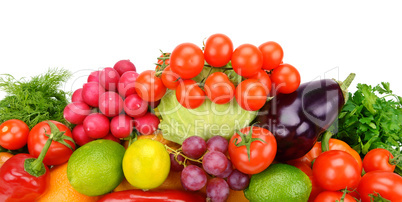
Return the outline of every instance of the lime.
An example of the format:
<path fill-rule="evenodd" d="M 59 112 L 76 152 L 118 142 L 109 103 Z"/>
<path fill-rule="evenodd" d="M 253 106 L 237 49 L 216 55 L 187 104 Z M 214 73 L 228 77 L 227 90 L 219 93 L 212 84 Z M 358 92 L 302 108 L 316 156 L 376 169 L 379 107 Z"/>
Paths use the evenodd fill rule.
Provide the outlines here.
<path fill-rule="evenodd" d="M 68 162 L 67 171 L 67 176 L 69 181 L 73 188 L 84 195 L 93 196 L 103 195 L 111 191 L 120 184 L 123 178 L 122 164 L 122 160 L 126 149 L 122 145 L 110 140 L 100 139 L 88 143 L 77 149 L 71 156 Z"/>
<path fill-rule="evenodd" d="M 128 147 L 123 159 L 123 171 L 126 178 L 129 183 L 135 187 L 142 189 L 150 189 L 155 188 L 161 185 L 166 179 L 169 173 L 170 169 L 170 158 L 168 153 L 164 145 L 157 141 L 150 139 L 139 139 L 133 143 Z"/>
<path fill-rule="evenodd" d="M 303 172 L 299 169 L 293 166 L 285 164 L 273 164 L 262 172 L 254 175 L 251 177 L 249 187 L 244 190 L 245 197 L 252 202 L 268 201 L 273 202 L 277 201 L 284 202 L 303 202 L 308 201 L 309 196 L 312 189 L 312 185 L 310 180 L 308 176 Z"/>

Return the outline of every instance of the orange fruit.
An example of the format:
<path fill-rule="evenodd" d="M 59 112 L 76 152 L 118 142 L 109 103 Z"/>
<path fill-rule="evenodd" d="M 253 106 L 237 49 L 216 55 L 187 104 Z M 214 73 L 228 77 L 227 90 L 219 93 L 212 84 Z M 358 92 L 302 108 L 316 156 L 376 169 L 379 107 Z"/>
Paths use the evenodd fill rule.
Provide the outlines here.
<path fill-rule="evenodd" d="M 84 195 L 78 192 L 71 186 L 67 177 L 67 163 L 53 167 L 50 170 L 50 180 L 47 187 L 46 192 L 39 198 L 38 202 L 52 202 L 56 201 L 61 202 L 96 202 L 101 196 L 93 197 Z"/>
<path fill-rule="evenodd" d="M 4 163 L 10 158 L 14 155 L 7 152 L 0 152 L 0 169 Z"/>

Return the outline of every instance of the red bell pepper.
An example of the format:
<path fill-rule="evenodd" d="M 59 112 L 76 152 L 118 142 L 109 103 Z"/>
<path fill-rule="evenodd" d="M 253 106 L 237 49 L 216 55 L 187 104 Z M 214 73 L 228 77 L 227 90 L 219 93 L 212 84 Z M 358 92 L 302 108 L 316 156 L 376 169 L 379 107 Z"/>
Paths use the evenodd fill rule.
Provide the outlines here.
<path fill-rule="evenodd" d="M 206 202 L 206 196 L 202 194 L 193 192 L 189 192 L 178 190 L 170 190 L 154 191 L 132 190 L 123 191 L 115 192 L 108 194 L 101 198 L 98 202 Z"/>
<path fill-rule="evenodd" d="M 17 154 L 6 161 L 0 169 L 0 201 L 9 202 L 7 201 L 30 202 L 34 201 L 45 192 L 49 178 L 49 169 L 43 162 L 43 160 L 53 140 L 54 140 L 70 147 L 64 140 L 66 139 L 70 141 L 75 142 L 69 137 L 62 134 L 65 132 L 60 132 L 55 124 L 49 121 L 49 125 L 51 129 L 51 133 L 48 135 L 49 137 L 38 158 L 36 160 L 31 154 Z"/>

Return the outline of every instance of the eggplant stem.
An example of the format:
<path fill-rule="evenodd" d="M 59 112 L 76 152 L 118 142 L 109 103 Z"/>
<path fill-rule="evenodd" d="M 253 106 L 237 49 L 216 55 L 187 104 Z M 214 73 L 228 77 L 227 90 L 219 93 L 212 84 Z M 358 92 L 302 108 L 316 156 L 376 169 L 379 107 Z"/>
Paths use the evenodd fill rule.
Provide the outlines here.
<path fill-rule="evenodd" d="M 347 102 L 348 98 L 348 87 L 350 86 L 354 79 L 356 75 L 355 73 L 350 73 L 346 79 L 342 82 L 338 82 L 340 86 L 340 88 L 342 91 L 344 97 L 345 103 Z"/>

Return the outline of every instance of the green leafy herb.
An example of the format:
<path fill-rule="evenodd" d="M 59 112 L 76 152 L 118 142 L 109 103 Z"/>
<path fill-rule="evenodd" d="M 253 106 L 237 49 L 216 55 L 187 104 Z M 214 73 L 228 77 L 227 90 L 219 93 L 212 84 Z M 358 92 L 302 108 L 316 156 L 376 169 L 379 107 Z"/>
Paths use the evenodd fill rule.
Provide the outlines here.
<path fill-rule="evenodd" d="M 24 121 L 31 128 L 41 121 L 49 120 L 53 120 L 68 124 L 63 117 L 63 111 L 68 102 L 67 95 L 69 93 L 59 89 L 63 83 L 69 79 L 71 75 L 69 71 L 62 69 L 54 68 L 56 69 L 49 69 L 47 73 L 32 77 L 29 81 L 25 78 L 18 80 L 9 74 L 1 75 L 0 78 L 0 90 L 1 90 L 7 93 L 6 97 L 0 101 L 0 123 L 10 119 L 18 119 Z"/>
<path fill-rule="evenodd" d="M 376 148 L 384 148 L 395 154 L 400 154 L 402 146 L 402 97 L 395 95 L 390 88 L 390 83 L 382 82 L 381 84 L 374 87 L 366 84 L 357 84 L 357 90 L 353 95 L 349 92 L 349 98 L 342 110 L 339 116 L 338 128 L 339 132 L 333 137 L 342 140 L 346 142 L 363 156 L 370 150 Z M 402 170 L 402 163 L 399 163 L 396 170 Z"/>

